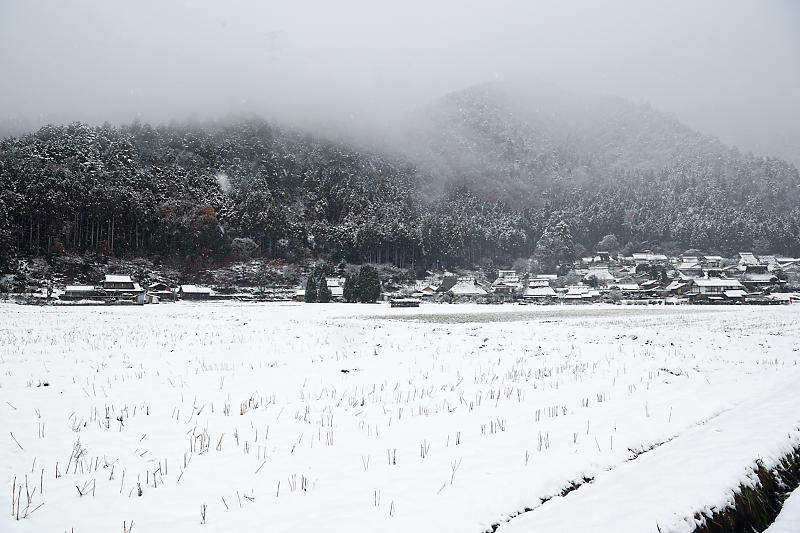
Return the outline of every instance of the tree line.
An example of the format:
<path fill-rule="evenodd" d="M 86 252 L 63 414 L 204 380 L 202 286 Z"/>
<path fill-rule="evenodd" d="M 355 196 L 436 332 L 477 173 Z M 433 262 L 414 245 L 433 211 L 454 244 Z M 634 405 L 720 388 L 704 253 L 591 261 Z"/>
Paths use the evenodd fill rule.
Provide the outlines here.
<path fill-rule="evenodd" d="M 44 127 L 35 133 L 0 140 L 0 261 L 7 264 L 12 256 L 90 252 L 120 256 L 158 256 L 178 258 L 196 267 L 230 259 L 238 253 L 293 261 L 322 256 L 354 262 L 385 262 L 404 267 L 451 267 L 532 258 L 544 270 L 596 248 L 597 242 L 610 233 L 628 249 L 697 248 L 732 254 L 742 249 L 800 255 L 800 180 L 796 167 L 780 160 L 750 156 L 698 159 L 654 171 L 619 171 L 595 180 L 570 180 L 570 168 L 558 167 L 564 178 L 543 180 L 511 202 L 454 176 L 422 172 L 409 162 L 283 129 L 256 118 L 202 123 L 181 123 L 156 127 L 138 123 L 118 127 L 77 124 Z"/>

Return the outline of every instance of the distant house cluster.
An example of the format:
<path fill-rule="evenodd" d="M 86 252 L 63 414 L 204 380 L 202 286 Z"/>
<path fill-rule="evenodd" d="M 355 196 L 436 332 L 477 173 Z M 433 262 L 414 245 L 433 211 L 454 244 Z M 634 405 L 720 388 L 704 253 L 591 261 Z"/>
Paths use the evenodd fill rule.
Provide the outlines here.
<path fill-rule="evenodd" d="M 473 276 L 460 276 L 447 272 L 439 276 L 431 274 L 424 280 L 418 281 L 410 295 L 416 298 L 441 300 L 444 295 L 456 300 L 499 301 L 517 301 L 521 303 L 559 303 L 614 302 L 645 304 L 650 303 L 674 304 L 679 303 L 729 304 L 743 303 L 762 304 L 800 301 L 800 296 L 790 293 L 781 292 L 789 281 L 800 282 L 800 259 L 796 258 L 742 252 L 736 259 L 692 251 L 677 257 L 645 251 L 627 256 L 619 256 L 604 252 L 581 259 L 572 265 L 566 277 L 553 274 L 521 274 L 514 270 L 499 270 L 494 280 L 481 283 Z"/>
<path fill-rule="evenodd" d="M 790 280 L 800 280 L 800 258 L 769 255 L 757 255 L 751 252 L 740 252 L 736 258 L 726 258 L 716 255 L 691 251 L 676 257 L 649 252 L 635 253 L 630 256 L 615 256 L 605 253 L 583 258 L 573 266 L 573 272 L 582 277 L 581 285 L 587 285 L 599 290 L 601 297 L 614 291 L 623 298 L 671 303 L 779 303 L 796 300 L 796 295 L 780 292 Z"/>
<path fill-rule="evenodd" d="M 106 274 L 103 280 L 96 285 L 67 284 L 59 298 L 66 301 L 126 302 L 140 304 L 154 304 L 162 302 L 173 302 L 180 299 L 191 300 L 205 300 L 212 299 L 215 294 L 212 289 L 193 285 L 186 285 L 172 286 L 163 282 L 154 282 L 143 287 L 140 283 L 134 281 L 130 275 Z"/>

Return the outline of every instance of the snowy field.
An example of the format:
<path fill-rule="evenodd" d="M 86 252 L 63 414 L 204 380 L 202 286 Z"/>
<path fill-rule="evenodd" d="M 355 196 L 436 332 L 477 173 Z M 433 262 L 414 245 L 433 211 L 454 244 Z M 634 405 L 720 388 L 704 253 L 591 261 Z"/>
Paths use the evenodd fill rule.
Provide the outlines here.
<path fill-rule="evenodd" d="M 425 305 L 418 309 L 391 309 L 386 305 L 239 304 L 230 302 L 129 307 L 30 307 L 0 303 L 0 484 L 3 495 L 0 532 L 364 531 L 481 532 L 500 524 L 498 531 L 692 531 L 696 513 L 727 505 L 738 483 L 746 483 L 757 458 L 769 466 L 800 442 L 800 307 L 568 307 Z"/>

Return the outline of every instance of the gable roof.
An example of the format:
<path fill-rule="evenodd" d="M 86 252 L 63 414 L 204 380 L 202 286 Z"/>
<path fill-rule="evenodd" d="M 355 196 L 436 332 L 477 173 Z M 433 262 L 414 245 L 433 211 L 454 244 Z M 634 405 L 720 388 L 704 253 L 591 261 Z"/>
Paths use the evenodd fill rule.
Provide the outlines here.
<path fill-rule="evenodd" d="M 472 296 L 487 295 L 486 291 L 481 287 L 476 284 L 474 278 L 464 277 L 466 278 L 459 278 L 457 283 L 451 287 L 449 291 L 454 295 L 465 296 Z"/>
<path fill-rule="evenodd" d="M 715 278 L 702 278 L 700 279 L 694 279 L 693 281 L 697 286 L 704 287 L 722 287 L 741 288 L 742 286 L 739 280 L 735 279 Z"/>
<path fill-rule="evenodd" d="M 759 261 L 756 257 L 752 252 L 740 252 L 739 254 L 740 258 L 739 263 L 742 264 L 749 264 L 756 265 L 760 264 Z"/>
<path fill-rule="evenodd" d="M 525 290 L 522 297 L 530 297 L 534 298 L 539 297 L 552 297 L 556 296 L 556 292 L 549 286 L 540 286 L 530 287 Z"/>
<path fill-rule="evenodd" d="M 180 285 L 180 291 L 184 293 L 208 294 L 210 294 L 214 291 L 210 288 L 204 287 L 200 287 L 196 285 Z"/>
<path fill-rule="evenodd" d="M 747 292 L 741 289 L 733 289 L 731 290 L 727 290 L 723 292 L 724 295 L 729 298 L 740 298 L 746 296 Z"/>
<path fill-rule="evenodd" d="M 124 275 L 106 274 L 104 281 L 111 283 L 132 283 L 133 281 L 129 275 Z"/>
<path fill-rule="evenodd" d="M 684 283 L 678 280 L 675 280 L 665 287 L 665 290 L 671 291 L 680 289 L 687 286 L 687 283 Z"/>
<path fill-rule="evenodd" d="M 86 285 L 66 285 L 65 292 L 85 292 L 98 290 L 94 286 Z"/>

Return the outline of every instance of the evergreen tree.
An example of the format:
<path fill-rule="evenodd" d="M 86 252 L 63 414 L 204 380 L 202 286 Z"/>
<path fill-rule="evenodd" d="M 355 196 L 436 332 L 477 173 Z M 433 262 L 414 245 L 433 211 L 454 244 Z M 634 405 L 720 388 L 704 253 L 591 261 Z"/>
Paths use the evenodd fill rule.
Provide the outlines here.
<path fill-rule="evenodd" d="M 310 275 L 307 280 L 306 285 L 305 298 L 305 302 L 311 303 L 316 302 L 318 298 L 317 289 L 317 285 L 316 280 L 313 275 Z"/>
<path fill-rule="evenodd" d="M 552 272 L 565 263 L 574 257 L 574 243 L 571 231 L 568 223 L 560 215 L 554 215 L 551 218 L 541 237 L 537 243 L 534 256 L 546 271 Z"/>
<path fill-rule="evenodd" d="M 345 276 L 345 280 L 343 288 L 343 297 L 346 302 L 353 303 L 358 301 L 359 296 L 358 273 L 353 273 L 355 274 Z"/>
<path fill-rule="evenodd" d="M 332 297 L 332 293 L 327 284 L 326 277 L 321 277 L 319 281 L 318 292 L 317 296 L 320 303 L 326 303 L 330 302 Z"/>
<path fill-rule="evenodd" d="M 346 263 L 345 258 L 341 259 L 337 266 L 337 268 L 336 272 L 338 277 L 345 277 L 346 273 Z"/>
<path fill-rule="evenodd" d="M 599 241 L 595 247 L 597 251 L 615 252 L 619 250 L 621 246 L 617 238 L 614 234 L 607 234 Z"/>
<path fill-rule="evenodd" d="M 364 303 L 374 303 L 380 296 L 381 286 L 377 270 L 369 265 L 362 265 L 358 275 L 358 293 L 360 301 Z"/>

